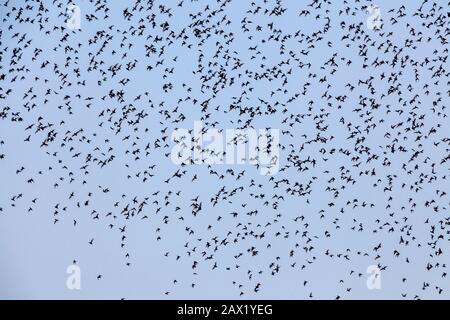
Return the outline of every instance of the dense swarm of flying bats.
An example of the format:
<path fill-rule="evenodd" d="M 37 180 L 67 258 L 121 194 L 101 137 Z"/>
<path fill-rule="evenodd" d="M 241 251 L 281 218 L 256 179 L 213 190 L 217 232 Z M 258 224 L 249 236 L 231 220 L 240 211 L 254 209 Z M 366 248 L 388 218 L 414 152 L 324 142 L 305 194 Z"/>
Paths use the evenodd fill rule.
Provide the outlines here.
<path fill-rule="evenodd" d="M 81 29 L 70 30 L 66 25 L 68 0 L 2 0 L 0 6 L 0 173 L 13 175 L 20 190 L 3 186 L 0 201 L 0 215 L 37 215 L 55 229 L 64 224 L 79 229 L 81 220 L 100 225 L 119 239 L 111 246 L 123 253 L 124 262 L 132 272 L 134 247 L 128 244 L 133 226 L 143 223 L 162 252 L 161 259 L 193 273 L 190 279 L 175 278 L 160 295 L 171 297 L 182 286 L 202 291 L 197 284 L 206 273 L 228 276 L 234 297 L 258 297 L 263 292 L 277 296 L 269 281 L 288 273 L 294 298 L 355 298 L 365 288 L 366 266 L 375 265 L 388 277 L 397 298 L 449 297 L 450 227 L 448 180 L 450 158 L 448 69 L 449 7 L 446 1 L 391 2 L 389 8 L 382 8 L 382 25 L 371 30 L 366 24 L 369 1 L 347 0 L 338 4 L 328 0 L 288 1 L 265 0 L 163 1 L 142 0 L 124 1 L 88 0 L 72 3 L 81 7 Z M 174 165 L 170 160 L 172 132 L 179 127 L 191 129 L 194 121 L 200 119 L 207 128 L 279 128 L 280 167 L 277 175 L 259 175 L 256 165 Z M 332 291 L 320 292 L 317 279 L 310 278 L 318 269 L 326 272 Z M 95 233 L 80 246 L 96 247 Z M 99 283 L 107 280 L 101 271 L 96 276 Z M 7 131 L 18 133 L 13 140 Z"/>

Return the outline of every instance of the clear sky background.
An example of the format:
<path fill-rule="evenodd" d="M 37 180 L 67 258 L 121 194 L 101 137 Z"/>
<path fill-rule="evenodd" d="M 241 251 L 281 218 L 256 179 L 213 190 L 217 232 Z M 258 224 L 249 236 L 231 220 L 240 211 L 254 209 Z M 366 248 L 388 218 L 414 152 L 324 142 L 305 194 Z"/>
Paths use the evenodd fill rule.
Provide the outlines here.
<path fill-rule="evenodd" d="M 201 45 L 194 35 L 189 14 L 206 11 L 204 6 L 219 7 L 214 1 L 185 1 L 182 8 L 174 1 L 156 1 L 152 10 L 158 25 L 167 20 L 175 33 L 187 28 L 189 48 L 179 39 L 170 44 L 165 39 L 155 47 L 165 46 L 163 55 L 145 56 L 146 37 L 132 35 L 129 29 L 151 12 L 135 12 L 130 22 L 123 19 L 124 8 L 132 8 L 135 1 L 106 1 L 109 18 L 104 20 L 102 11 L 95 12 L 94 4 L 86 0 L 75 1 L 82 11 L 81 31 L 57 30 L 48 35 L 39 30 L 39 23 L 19 23 L 6 18 L 12 7 L 33 5 L 34 9 L 24 11 L 24 15 L 36 15 L 38 2 L 15 1 L 7 6 L 0 5 L 2 59 L 0 73 L 9 74 L 0 86 L 14 90 L 0 104 L 0 109 L 11 108 L 0 122 L 0 154 L 7 155 L 0 163 L 0 298 L 55 299 L 191 299 L 238 298 L 241 291 L 247 299 L 307 299 L 312 291 L 314 298 L 333 299 L 338 295 L 342 298 L 373 299 L 410 298 L 449 298 L 450 280 L 441 276 L 450 262 L 448 224 L 435 232 L 443 235 L 435 248 L 444 250 L 438 257 L 431 246 L 431 225 L 448 220 L 449 196 L 436 197 L 436 190 L 448 191 L 448 163 L 440 163 L 448 154 L 448 144 L 432 145 L 448 135 L 449 120 L 430 111 L 437 92 L 442 92 L 443 106 L 449 103 L 445 76 L 433 86 L 432 71 L 420 67 L 420 81 L 414 82 L 414 67 L 386 66 L 363 68 L 357 40 L 348 48 L 341 37 L 349 32 L 340 28 L 341 20 L 348 25 L 362 23 L 363 34 L 379 44 L 382 40 L 378 33 L 365 27 L 368 15 L 361 7 L 372 2 L 350 3 L 354 15 L 338 16 L 348 5 L 337 1 L 307 17 L 298 17 L 308 1 L 282 1 L 285 12 L 282 16 L 248 15 L 251 1 L 231 1 L 217 17 L 225 16 L 233 22 L 224 27 L 235 39 L 226 46 L 231 57 L 239 58 L 245 67 L 236 71 L 221 58 L 214 58 L 217 41 L 226 42 L 222 35 L 213 34 Z M 188 166 L 186 177 L 165 182 L 178 168 L 165 155 L 171 148 L 153 148 L 155 139 L 180 127 L 190 129 L 202 115 L 199 105 L 185 100 L 178 106 L 186 118 L 181 124 L 164 117 L 163 110 L 172 111 L 188 95 L 202 101 L 210 99 L 210 122 L 218 121 L 218 128 L 236 128 L 239 112 L 223 113 L 242 91 L 240 79 L 213 96 L 211 90 L 201 91 L 198 69 L 198 56 L 203 52 L 205 60 L 219 62 L 212 69 L 224 68 L 230 76 L 246 70 L 261 71 L 260 64 L 271 67 L 290 57 L 280 54 L 280 42 L 268 41 L 257 48 L 267 59 L 251 59 L 255 52 L 247 49 L 269 35 L 267 24 L 271 22 L 285 33 L 311 34 L 323 28 L 328 14 L 332 28 L 313 49 L 293 38 L 286 40 L 284 52 L 292 51 L 304 63 L 312 63 L 309 70 L 294 63 L 284 92 L 271 93 L 281 86 L 282 80 L 252 80 L 254 88 L 240 104 L 244 107 L 257 107 L 262 99 L 273 105 L 277 102 L 284 103 L 308 82 L 312 82 L 307 94 L 286 105 L 288 112 L 269 115 L 255 116 L 252 123 L 255 128 L 291 129 L 292 137 L 281 135 L 280 167 L 288 165 L 290 142 L 297 147 L 318 134 L 315 121 L 308 117 L 292 128 L 282 122 L 287 114 L 308 114 L 308 102 L 314 100 L 312 114 L 320 114 L 323 108 L 330 113 L 323 124 L 329 126 L 325 136 L 335 136 L 327 145 L 310 144 L 298 155 L 302 158 L 329 158 L 301 173 L 292 166 L 274 176 L 275 180 L 285 179 L 305 185 L 315 176 L 311 194 L 301 197 L 287 195 L 250 165 L 213 167 L 220 174 L 231 168 L 237 173 L 245 169 L 245 175 L 240 181 L 229 175 L 219 181 L 205 165 Z M 403 49 L 402 55 L 418 61 L 443 55 L 444 48 L 434 37 L 436 26 L 424 27 L 420 18 L 411 15 L 421 5 L 420 1 L 383 1 L 376 1 L 392 44 L 402 48 L 409 35 L 407 24 L 434 40 Z M 358 107 L 360 95 L 376 97 L 382 106 L 372 114 L 376 120 L 387 119 L 367 134 L 365 142 L 380 158 L 358 168 L 343 154 L 321 155 L 320 148 L 353 149 L 354 142 L 340 119 L 365 128 L 364 118 L 351 111 Z M 383 166 L 383 147 L 389 143 L 385 133 L 397 134 L 389 125 L 407 121 L 408 112 L 427 114 L 420 129 L 426 134 L 432 127 L 443 126 L 428 140 L 414 141 L 414 132 L 401 134 L 399 143 L 409 152 L 388 154 L 392 166 Z M 201 256 L 205 242 L 217 235 L 220 241 L 230 232 L 239 232 L 238 223 L 252 223 L 248 230 L 266 231 L 264 240 L 251 237 L 220 247 L 213 260 L 207 261 Z M 92 52 L 100 49 L 105 37 L 88 46 L 98 30 L 107 30 L 113 37 L 96 59 L 104 70 L 119 62 L 123 67 L 113 79 L 107 70 L 106 80 L 98 87 L 99 70 L 88 70 Z M 378 79 L 383 74 L 398 73 L 404 99 L 410 101 L 418 92 L 420 103 L 400 105 L 397 94 L 381 98 L 391 85 Z M 48 28 L 65 26 L 64 11 L 68 3 L 44 1 Z M 420 171 L 430 174 L 430 164 L 422 164 L 428 156 L 430 162 L 436 162 L 436 180 L 417 193 L 400 187 L 403 182 L 409 186 L 420 178 Z M 13 47 L 18 46 L 14 33 L 26 34 L 26 41 L 33 40 L 16 67 L 9 65 Z M 40 148 L 47 131 L 24 130 L 29 125 L 40 121 L 45 124 L 52 123 L 59 136 L 48 147 Z M 68 290 L 66 269 L 74 259 L 81 270 L 81 290 Z M 381 290 L 369 290 L 366 285 L 368 265 L 387 266 L 381 273 Z M 341 166 L 348 168 L 357 183 L 347 186 L 336 199 L 325 188 L 330 185 L 338 188 L 345 183 L 339 179 Z M 143 213 L 127 220 L 120 212 L 135 198 L 140 202 L 149 197 Z M 418 147 L 420 142 L 424 151 L 414 163 L 420 163 L 420 169 L 409 175 L 401 167 Z M 103 168 L 91 162 L 87 174 L 81 169 L 89 152 L 101 160 L 114 154 L 116 158 Z M 243 185 L 245 190 L 213 206 L 210 200 L 223 186 L 228 192 Z M 117 135 L 112 124 L 120 118 L 122 106 L 132 104 L 136 107 Z M 345 85 L 372 77 L 376 94 L 370 95 L 367 86 L 358 86 L 351 94 Z M 272 205 L 274 193 L 285 197 L 276 210 L 251 196 L 263 192 Z M 29 69 L 24 80 L 12 83 L 8 70 L 24 65 Z M 331 107 L 322 97 L 328 83 L 332 85 L 329 94 L 350 96 L 341 104 L 333 98 Z M 263 25 L 263 32 L 244 33 L 240 25 L 247 14 L 253 27 Z M 373 45 L 366 51 L 370 63 L 377 57 L 391 61 L 393 52 L 382 55 Z M 387 23 L 394 13 L 403 2 L 406 15 L 398 24 Z M 331 66 L 320 69 L 335 52 L 340 66 L 335 74 L 330 76 Z M 144 149 L 150 143 L 150 155 L 137 161 L 127 150 Z M 33 85 L 36 107 L 28 112 L 23 106 L 31 97 L 23 97 Z M 101 99 L 112 90 L 125 90 L 125 103 L 109 98 Z M 148 24 L 145 35 L 166 37 L 169 33 Z M 204 209 L 194 217 L 189 206 L 198 195 Z M 145 182 L 135 174 L 155 164 L 152 177 Z M 69 88 L 53 71 L 54 63 L 68 74 Z M 137 125 L 127 124 L 141 109 L 149 114 Z M 389 175 L 397 175 L 391 192 L 383 192 Z M 155 213 L 170 190 L 181 195 L 170 194 L 170 205 Z M 371 168 L 376 170 L 377 176 L 359 176 L 358 171 Z M 172 7 L 171 17 L 159 11 L 160 2 Z M 106 108 L 117 108 L 117 114 L 109 116 L 98 117 Z M 280 265 L 280 272 L 271 276 L 269 265 L 273 262 Z M 131 49 L 119 48 L 124 36 L 133 44 Z M 145 68 L 162 59 L 165 63 L 148 73 Z M 20 112 L 24 122 L 12 122 L 13 112 Z M 423 205 L 434 198 L 439 212 Z M 307 244 L 301 235 L 306 229 L 313 242 Z M 136 69 L 125 71 L 126 63 L 137 61 Z M 386 114 L 386 105 L 405 111 Z M 258 247 L 259 255 L 253 256 L 246 251 L 253 246 Z M 32 61 L 34 48 L 43 49 L 38 58 Z M 307 228 L 293 218 L 306 216 Z M 172 83 L 173 89 L 166 93 L 162 88 L 164 83 Z M 121 231 L 125 225 L 125 246 L 121 249 Z M 82 127 L 83 132 L 69 141 L 65 140 Z M 163 78 L 164 69 L 173 67 L 175 71 Z M 447 67 L 449 62 L 434 62 L 430 65 Z M 98 20 L 88 21 L 86 14 L 98 15 Z M 423 93 L 425 83 L 430 85 L 430 96 Z M 78 67 L 82 76 L 78 80 L 72 71 Z M 125 87 L 117 82 L 124 78 L 131 79 Z M 398 244 L 401 237 L 410 241 L 408 246 Z M 270 8 L 277 5 L 254 1 L 259 5 Z M 48 87 L 59 93 L 46 97 Z M 317 80 L 325 75 L 328 82 L 320 85 Z M 262 285 L 258 294 L 253 290 L 258 281 Z M 70 95 L 70 111 L 63 98 Z M 418 205 L 412 213 L 410 197 Z M 194 260 L 199 262 L 194 274 L 191 266 Z M 287 73 L 292 66 L 282 65 L 280 69 Z M 40 68 L 44 60 L 51 62 L 47 68 Z M 310 72 L 318 75 L 313 81 L 307 77 Z M 447 7 L 447 1 L 435 1 L 440 6 Z M 64 50 L 66 46 L 77 48 L 78 52 Z M 411 83 L 415 88 L 411 93 L 405 88 Z M 246 215 L 250 210 L 258 210 L 258 215 Z M 427 263 L 439 266 L 426 271 Z M 377 252 L 372 251 L 380 242 L 383 247 Z M 315 248 L 307 252 L 301 248 L 311 245 Z M 394 257 L 393 250 L 400 250 L 400 257 Z M 87 86 L 76 86 L 84 78 Z M 252 180 L 261 187 L 249 187 Z M 196 232 L 190 236 L 186 225 Z M 228 213 L 238 211 L 238 219 Z M 70 67 L 63 68 L 70 56 Z M 379 177 L 379 188 L 372 187 Z M 345 204 L 356 199 L 356 206 Z M 336 184 L 327 182 L 336 176 Z M 36 76 L 49 82 L 35 81 Z M 195 173 L 199 180 L 190 182 Z M 60 42 L 67 31 L 67 41 Z M 306 57 L 301 50 L 311 50 Z M 188 93 L 183 83 L 192 88 Z M 215 260 L 219 267 L 212 271 Z M 142 100 L 133 101 L 141 93 Z M 23 141 L 31 134 L 31 142 Z M 92 219 L 98 212 L 101 219 Z M 36 183 L 26 183 L 32 177 Z M 327 249 L 334 257 L 326 256 Z M 89 206 L 82 205 L 89 198 Z"/>

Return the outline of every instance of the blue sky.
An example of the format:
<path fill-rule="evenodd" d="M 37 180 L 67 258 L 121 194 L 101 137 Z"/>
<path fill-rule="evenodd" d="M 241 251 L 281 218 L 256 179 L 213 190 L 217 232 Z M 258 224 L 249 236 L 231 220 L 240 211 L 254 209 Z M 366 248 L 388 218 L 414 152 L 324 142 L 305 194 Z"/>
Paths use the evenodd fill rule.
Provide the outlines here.
<path fill-rule="evenodd" d="M 264 8 L 277 8 L 276 2 L 255 1 L 263 12 L 248 15 L 252 1 L 230 1 L 206 24 L 191 25 L 221 3 L 204 1 L 164 2 L 156 1 L 152 9 L 135 11 L 129 21 L 122 16 L 126 8 L 131 12 L 135 1 L 100 1 L 100 11 L 90 1 L 75 1 L 82 11 L 81 30 L 67 30 L 64 15 L 68 2 L 45 3 L 43 30 L 39 29 L 36 1 L 28 10 L 26 1 L 16 1 L 0 8 L 2 22 L 0 74 L 7 74 L 0 87 L 13 89 L 0 104 L 6 115 L 0 119 L 0 155 L 0 175 L 3 182 L 0 188 L 0 298 L 115 299 L 231 299 L 241 297 L 249 299 L 280 299 L 335 298 L 360 299 L 427 298 L 449 298 L 449 282 L 442 276 L 450 261 L 447 249 L 449 195 L 438 196 L 448 189 L 448 165 L 443 159 L 448 156 L 448 118 L 444 107 L 449 105 L 445 74 L 432 77 L 439 66 L 446 68 L 444 45 L 437 39 L 437 29 L 445 37 L 443 26 L 422 26 L 432 20 L 414 16 L 421 1 L 388 1 L 322 4 L 320 9 L 312 9 L 303 1 L 282 1 L 283 16 L 263 15 Z M 273 178 L 262 176 L 253 165 L 191 166 L 179 168 L 166 155 L 171 149 L 170 134 L 178 127 L 190 129 L 208 113 L 207 125 L 217 122 L 218 129 L 235 129 L 250 119 L 253 127 L 290 130 L 291 135 L 281 134 L 280 171 Z M 384 24 L 381 32 L 366 28 L 367 15 L 362 6 L 372 3 L 379 6 Z M 81 270 L 81 290 L 66 289 L 66 269 L 75 259 Z M 369 290 L 366 285 L 368 265 L 381 265 L 381 290 Z M 285 179 L 311 189 L 309 195 L 288 194 L 286 184 L 273 182 Z M 13 49 L 23 34 L 30 45 L 21 51 L 21 59 L 13 58 Z M 11 7 L 24 7 L 24 16 L 37 17 L 34 23 L 13 21 L 17 11 Z M 215 238 L 230 241 L 214 252 L 204 246 Z M 123 212 L 145 201 L 143 213 L 127 217 Z M 196 196 L 204 209 L 194 217 L 190 205 Z M 215 92 L 212 85 L 224 72 L 228 81 Z M 40 146 L 50 130 L 57 133 L 55 140 L 45 147 Z M 178 169 L 187 171 L 185 176 L 165 183 Z M 299 170 L 293 164 L 297 156 L 309 170 Z M 146 57 L 146 46 L 153 44 L 157 52 Z M 323 32 L 321 41 L 307 42 L 318 32 Z M 266 235 L 263 239 L 245 235 L 245 231 Z M 392 20 L 403 3 L 405 15 Z M 108 96 L 123 89 L 123 100 Z M 250 114 L 247 109 L 261 107 L 262 114 Z M 210 169 L 224 175 L 224 180 L 210 174 Z M 214 260 L 205 260 L 201 252 L 214 255 Z M 280 271 L 272 276 L 272 264 L 279 265 Z M 265 206 L 258 194 L 264 194 L 270 205 Z M 312 15 L 299 16 L 301 10 L 312 10 Z M 207 101 L 209 109 L 202 113 L 201 103 Z M 12 121 L 17 111 L 24 121 Z M 244 169 L 246 174 L 238 181 L 235 176 Z M 423 203 L 434 199 L 436 203 L 426 208 Z M 147 18 L 155 14 L 155 28 Z M 326 62 L 334 56 L 338 67 Z M 248 249 L 257 247 L 258 255 L 252 255 Z M 437 1 L 437 7 L 446 7 L 446 1 Z M 283 196 L 274 207 L 274 195 Z M 216 206 L 210 199 L 220 193 Z M 186 119 L 174 123 L 181 112 Z M 374 60 L 387 62 L 375 68 Z M 318 159 L 314 167 L 305 160 Z M 262 283 L 259 292 L 254 292 L 255 284 Z M 422 34 L 411 34 L 409 25 Z M 24 66 L 30 71 L 9 70 Z M 370 150 L 359 154 L 354 147 Z M 397 86 L 402 91 L 386 94 Z M 350 15 L 338 14 L 348 7 Z M 83 170 L 88 154 L 92 160 Z M 36 47 L 43 50 L 33 59 Z M 111 159 L 103 168 L 98 162 Z M 268 114 L 268 105 L 278 110 Z M 367 162 L 370 153 L 379 156 Z M 409 241 L 409 245 L 400 244 L 400 238 Z M 417 41 L 406 47 L 408 38 Z M 145 171 L 152 174 L 144 183 Z M 429 12 L 432 2 L 422 7 Z M 36 133 L 39 122 L 45 128 Z M 121 65 L 115 76 L 111 70 Z M 421 187 L 417 193 L 408 187 Z M 408 161 L 419 150 L 416 160 Z M 228 213 L 239 212 L 237 219 Z M 372 250 L 382 242 L 380 251 Z M 119 81 L 130 78 L 125 86 Z M 90 21 L 90 13 L 99 18 Z M 161 26 L 167 20 L 170 29 Z M 448 28 L 447 16 L 442 24 Z M 327 138 L 326 144 L 316 137 Z M 427 272 L 428 263 L 435 266 Z M 324 32 L 329 17 L 330 27 Z M 299 98 L 289 101 L 298 92 Z"/>

